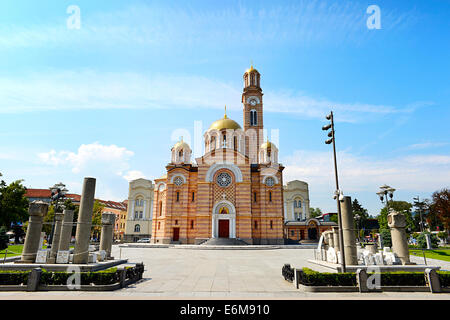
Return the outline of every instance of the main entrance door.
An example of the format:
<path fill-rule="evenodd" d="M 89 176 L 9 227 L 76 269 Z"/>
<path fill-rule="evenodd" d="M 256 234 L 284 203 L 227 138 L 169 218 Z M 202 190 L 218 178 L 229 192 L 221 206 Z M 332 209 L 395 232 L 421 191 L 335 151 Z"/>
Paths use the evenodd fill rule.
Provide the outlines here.
<path fill-rule="evenodd" d="M 179 241 L 179 230 L 181 229 L 177 228 L 173 228 L 173 241 Z"/>
<path fill-rule="evenodd" d="M 222 238 L 229 238 L 229 220 L 220 220 L 222 219 L 218 220 L 219 228 L 219 237 Z"/>

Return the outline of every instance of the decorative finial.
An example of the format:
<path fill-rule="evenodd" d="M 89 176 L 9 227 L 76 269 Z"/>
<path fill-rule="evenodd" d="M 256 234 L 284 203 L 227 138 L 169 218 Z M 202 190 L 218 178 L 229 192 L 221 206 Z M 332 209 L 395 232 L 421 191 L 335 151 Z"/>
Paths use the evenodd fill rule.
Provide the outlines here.
<path fill-rule="evenodd" d="M 226 111 L 226 106 L 225 104 L 225 110 L 224 117 L 226 120 L 227 116 Z"/>
<path fill-rule="evenodd" d="M 253 60 L 251 60 L 251 70 L 253 70 Z"/>
<path fill-rule="evenodd" d="M 183 142 L 183 136 L 181 136 L 181 142 Z"/>

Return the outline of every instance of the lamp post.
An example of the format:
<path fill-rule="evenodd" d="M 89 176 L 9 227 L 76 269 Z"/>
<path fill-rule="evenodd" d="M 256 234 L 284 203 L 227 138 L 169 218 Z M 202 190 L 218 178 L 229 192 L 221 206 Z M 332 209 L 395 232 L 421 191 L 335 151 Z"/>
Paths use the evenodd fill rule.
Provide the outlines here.
<path fill-rule="evenodd" d="M 51 248 L 52 243 L 53 239 L 55 224 L 55 219 L 58 208 L 59 201 L 64 198 L 68 190 L 66 189 L 64 184 L 61 182 L 57 184 L 56 184 L 52 187 L 48 188 L 51 190 L 51 201 L 54 205 L 54 214 L 51 233 L 49 238 L 47 248 Z"/>
<path fill-rule="evenodd" d="M 359 232 L 360 226 L 360 222 L 361 216 L 359 214 L 355 214 L 354 219 L 356 220 L 357 224 L 358 241 L 359 242 L 361 242 L 360 235 L 360 230 Z"/>
<path fill-rule="evenodd" d="M 331 111 L 329 115 L 327 115 L 325 119 L 330 120 L 330 123 L 322 127 L 322 130 L 326 131 L 330 129 L 332 130 L 328 134 L 329 139 L 324 142 L 327 144 L 333 144 L 333 148 L 334 164 L 335 173 L 336 189 L 334 197 L 337 202 L 338 215 L 339 229 L 339 241 L 341 254 L 341 258 L 342 272 L 346 272 L 345 258 L 344 249 L 343 235 L 342 224 L 341 210 L 340 201 L 344 199 L 343 192 L 339 190 L 338 175 L 336 156 L 335 137 L 334 123 L 333 112 Z"/>
<path fill-rule="evenodd" d="M 388 209 L 389 205 L 389 202 L 388 195 L 392 202 L 393 197 L 393 193 L 397 190 L 396 189 L 389 186 L 385 184 L 385 185 L 379 187 L 381 191 L 377 192 L 377 195 L 379 195 L 381 202 L 384 203 L 383 199 L 384 201 L 385 199 L 385 204 Z"/>
<path fill-rule="evenodd" d="M 414 202 L 414 205 L 417 209 L 418 207 L 420 218 L 420 228 L 422 234 L 424 230 L 423 216 L 422 215 L 423 207 L 425 206 L 425 202 L 422 201 L 421 203 L 419 200 L 419 196 L 413 198 Z"/>

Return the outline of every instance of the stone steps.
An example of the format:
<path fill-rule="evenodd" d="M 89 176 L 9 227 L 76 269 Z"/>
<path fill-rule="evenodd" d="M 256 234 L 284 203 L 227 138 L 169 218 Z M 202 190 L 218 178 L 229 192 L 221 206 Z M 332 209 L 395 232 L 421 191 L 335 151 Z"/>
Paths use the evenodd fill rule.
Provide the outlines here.
<path fill-rule="evenodd" d="M 207 245 L 216 246 L 222 246 L 220 245 L 227 246 L 237 246 L 248 245 L 247 243 L 239 239 L 233 238 L 212 238 L 206 241 L 201 244 L 203 246 L 209 246 Z"/>

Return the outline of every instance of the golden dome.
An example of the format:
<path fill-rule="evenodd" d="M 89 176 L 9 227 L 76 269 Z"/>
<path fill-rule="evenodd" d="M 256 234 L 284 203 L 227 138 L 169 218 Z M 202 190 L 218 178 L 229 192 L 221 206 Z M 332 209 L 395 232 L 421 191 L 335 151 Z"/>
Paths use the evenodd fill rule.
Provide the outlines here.
<path fill-rule="evenodd" d="M 218 130 L 229 129 L 238 130 L 236 129 L 241 129 L 241 127 L 238 123 L 233 120 L 228 118 L 226 114 L 226 105 L 225 108 L 225 113 L 223 118 L 216 121 L 212 123 L 209 129 L 209 130 L 214 129 Z"/>
<path fill-rule="evenodd" d="M 263 143 L 260 147 L 262 149 L 269 149 L 269 151 L 272 147 L 273 146 L 275 148 L 276 147 L 275 144 L 272 144 L 268 139 L 267 141 Z"/>
<path fill-rule="evenodd" d="M 177 149 L 179 147 L 187 148 L 190 149 L 189 145 L 183 141 L 183 137 L 182 136 L 181 141 L 177 142 L 173 147 L 172 149 Z"/>
<path fill-rule="evenodd" d="M 218 120 L 212 123 L 209 129 L 215 129 L 219 130 L 226 129 L 232 129 L 234 130 L 241 129 L 241 126 L 236 122 L 234 120 L 230 119 L 225 115 L 224 118 Z"/>
<path fill-rule="evenodd" d="M 259 73 L 255 68 L 254 70 L 253 65 L 250 65 L 252 66 L 248 69 L 247 69 L 245 73 L 255 72 Z"/>

